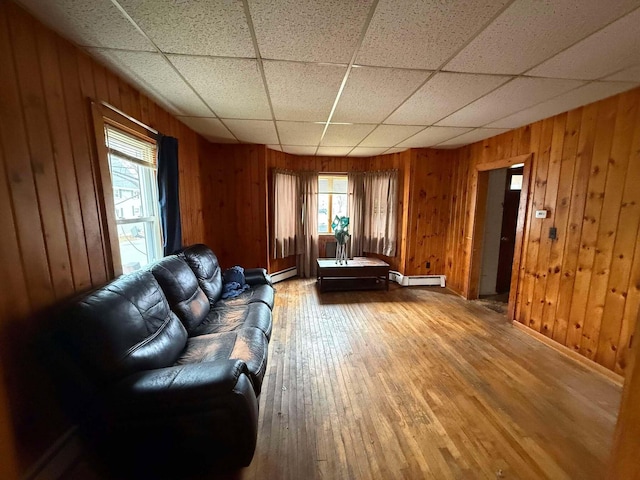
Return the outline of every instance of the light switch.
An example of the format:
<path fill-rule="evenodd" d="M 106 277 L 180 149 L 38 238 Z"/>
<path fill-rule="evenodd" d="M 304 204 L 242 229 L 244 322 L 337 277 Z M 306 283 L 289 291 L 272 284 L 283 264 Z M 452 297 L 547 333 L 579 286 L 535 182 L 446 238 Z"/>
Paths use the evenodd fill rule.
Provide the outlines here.
<path fill-rule="evenodd" d="M 539 218 L 542 219 L 547 218 L 548 211 L 546 210 L 536 210 L 535 213 L 535 218 Z"/>

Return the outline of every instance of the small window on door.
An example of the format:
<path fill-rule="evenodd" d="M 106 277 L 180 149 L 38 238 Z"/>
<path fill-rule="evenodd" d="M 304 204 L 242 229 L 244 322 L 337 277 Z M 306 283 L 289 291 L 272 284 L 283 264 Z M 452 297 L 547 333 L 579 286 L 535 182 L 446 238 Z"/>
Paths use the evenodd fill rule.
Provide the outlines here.
<path fill-rule="evenodd" d="M 521 174 L 516 174 L 511 176 L 510 183 L 510 190 L 521 190 L 522 188 L 523 175 Z"/>
<path fill-rule="evenodd" d="M 114 199 L 116 223 L 123 273 L 132 272 L 162 257 L 162 244 L 158 203 L 157 178 L 156 144 L 139 138 L 109 125 L 105 125 L 105 134 Z"/>

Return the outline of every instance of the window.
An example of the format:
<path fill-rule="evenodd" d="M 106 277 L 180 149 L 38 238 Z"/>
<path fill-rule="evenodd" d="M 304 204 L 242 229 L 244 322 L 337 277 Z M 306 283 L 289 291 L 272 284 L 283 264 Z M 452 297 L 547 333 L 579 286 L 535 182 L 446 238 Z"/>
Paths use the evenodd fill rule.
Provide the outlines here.
<path fill-rule="evenodd" d="M 108 124 L 105 128 L 105 134 L 112 188 L 114 193 L 114 203 L 117 232 L 123 273 L 134 271 L 162 257 L 162 245 L 158 206 L 158 197 L 156 171 L 156 144 L 120 130 Z"/>
<path fill-rule="evenodd" d="M 348 192 L 348 181 L 346 175 L 319 175 L 318 180 L 318 234 L 328 234 L 332 233 L 331 226 L 332 220 L 337 216 L 348 216 L 348 208 L 347 204 Z"/>
<path fill-rule="evenodd" d="M 523 175 L 521 174 L 516 174 L 511 176 L 510 183 L 510 190 L 521 190 L 522 188 Z"/>

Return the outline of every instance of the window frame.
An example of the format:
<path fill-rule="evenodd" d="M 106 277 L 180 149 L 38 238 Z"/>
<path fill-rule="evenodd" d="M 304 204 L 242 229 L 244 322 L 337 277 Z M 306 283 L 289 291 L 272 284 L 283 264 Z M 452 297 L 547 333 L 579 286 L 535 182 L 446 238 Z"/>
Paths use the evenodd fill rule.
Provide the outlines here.
<path fill-rule="evenodd" d="M 157 152 L 158 132 L 106 103 L 92 100 L 91 105 L 96 151 L 95 184 L 100 216 L 100 222 L 105 262 L 107 269 L 108 279 L 113 279 L 123 274 L 123 268 L 121 260 L 118 230 L 119 225 L 116 216 L 115 196 L 110 173 L 109 150 L 106 143 L 106 129 L 107 125 L 139 139 L 156 145 L 156 156 L 155 167 L 157 175 Z M 162 233 L 160 228 L 157 235 L 162 248 Z M 159 222 L 159 205 L 155 209 Z"/>
<path fill-rule="evenodd" d="M 347 213 L 348 214 L 349 195 L 348 194 L 348 177 L 346 173 L 322 173 L 318 175 L 318 196 L 328 194 L 328 210 L 327 214 L 328 222 L 328 231 L 320 231 L 318 218 L 320 205 L 318 200 L 318 211 L 316 214 L 316 221 L 318 224 L 318 235 L 334 235 L 331 226 L 334 216 L 332 211 L 333 207 L 333 195 L 335 194 L 346 195 Z M 347 181 L 347 193 L 334 192 L 333 188 L 333 182 L 335 179 L 339 179 Z M 329 187 L 327 192 L 322 192 L 320 188 L 320 182 L 322 178 L 330 180 L 328 183 Z"/>

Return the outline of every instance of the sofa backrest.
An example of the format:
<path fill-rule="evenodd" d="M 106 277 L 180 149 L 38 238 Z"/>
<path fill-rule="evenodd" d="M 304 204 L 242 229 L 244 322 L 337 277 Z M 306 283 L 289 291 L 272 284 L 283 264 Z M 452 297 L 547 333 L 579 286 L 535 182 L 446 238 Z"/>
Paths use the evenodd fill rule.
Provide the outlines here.
<path fill-rule="evenodd" d="M 94 380 L 107 382 L 119 379 L 137 371 L 166 367 L 174 364 L 186 345 L 187 333 L 181 322 L 170 309 L 165 295 L 152 274 L 147 271 L 139 271 L 121 277 L 93 292 L 67 309 L 61 317 L 57 330 L 57 342 L 78 362 L 95 375 Z"/>
<path fill-rule="evenodd" d="M 215 304 L 221 297 L 222 293 L 222 279 L 221 270 L 216 256 L 210 248 L 203 244 L 195 244 L 186 248 L 180 253 L 196 276 L 200 286 L 208 298 L 211 305 Z"/>
<path fill-rule="evenodd" d="M 199 325 L 210 311 L 209 300 L 199 285 L 198 279 L 185 260 L 175 255 L 166 257 L 151 265 L 149 269 L 163 290 L 171 309 L 179 318 L 189 333 Z"/>

